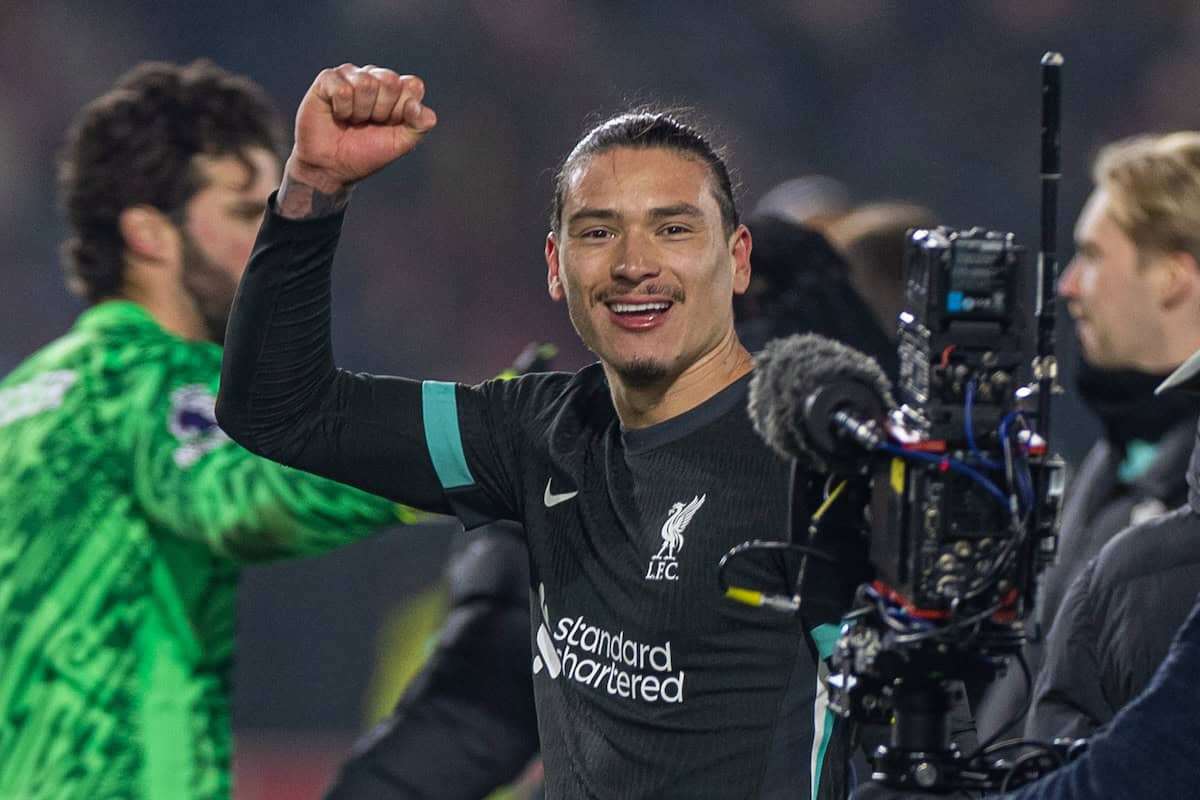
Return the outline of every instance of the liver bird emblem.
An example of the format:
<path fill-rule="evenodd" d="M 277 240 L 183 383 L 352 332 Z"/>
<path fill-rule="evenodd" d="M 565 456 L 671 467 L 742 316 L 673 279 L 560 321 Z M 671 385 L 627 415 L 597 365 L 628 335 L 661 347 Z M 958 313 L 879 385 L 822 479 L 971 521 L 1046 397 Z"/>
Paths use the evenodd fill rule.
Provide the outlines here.
<path fill-rule="evenodd" d="M 683 532 L 705 501 L 707 495 L 695 496 L 689 503 L 675 502 L 669 512 L 668 517 L 661 530 L 661 536 L 664 542 L 654 559 L 673 559 L 678 551 L 682 549 L 683 543 Z"/>

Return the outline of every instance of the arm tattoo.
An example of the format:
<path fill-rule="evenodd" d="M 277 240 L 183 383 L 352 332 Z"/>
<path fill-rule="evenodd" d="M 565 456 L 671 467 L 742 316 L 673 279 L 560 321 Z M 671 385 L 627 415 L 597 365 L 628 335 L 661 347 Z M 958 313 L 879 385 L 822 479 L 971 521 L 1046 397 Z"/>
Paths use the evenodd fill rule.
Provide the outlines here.
<path fill-rule="evenodd" d="M 334 193 L 323 192 L 285 173 L 276 200 L 277 211 L 285 218 L 296 219 L 311 219 L 338 213 L 347 206 L 353 187 L 345 187 Z"/>

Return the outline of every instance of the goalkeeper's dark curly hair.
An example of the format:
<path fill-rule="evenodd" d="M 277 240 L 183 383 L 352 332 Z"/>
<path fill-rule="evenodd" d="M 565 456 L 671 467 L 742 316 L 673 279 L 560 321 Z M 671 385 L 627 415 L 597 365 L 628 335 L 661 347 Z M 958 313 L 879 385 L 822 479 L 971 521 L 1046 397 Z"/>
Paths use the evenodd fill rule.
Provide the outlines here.
<path fill-rule="evenodd" d="M 112 89 L 83 107 L 71 127 L 58 162 L 60 201 L 73 235 L 63 246 L 63 259 L 70 287 L 90 304 L 119 295 L 123 282 L 123 239 L 117 222 L 123 209 L 145 204 L 175 217 L 204 185 L 193 160 L 196 155 L 238 156 L 253 174 L 254 167 L 244 154 L 247 148 L 258 146 L 282 155 L 283 125 L 264 89 L 248 79 L 233 74 L 204 59 L 185 65 L 160 62 L 144 62 L 121 77 Z"/>

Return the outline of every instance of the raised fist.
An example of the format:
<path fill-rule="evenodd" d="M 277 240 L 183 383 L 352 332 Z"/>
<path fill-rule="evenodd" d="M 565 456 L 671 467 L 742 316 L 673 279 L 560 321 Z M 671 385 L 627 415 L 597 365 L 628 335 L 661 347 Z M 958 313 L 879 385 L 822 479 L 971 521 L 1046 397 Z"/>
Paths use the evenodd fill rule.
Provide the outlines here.
<path fill-rule="evenodd" d="M 286 169 L 287 178 L 329 195 L 342 192 L 412 150 L 437 121 L 437 115 L 422 103 L 425 87 L 421 78 L 370 65 L 362 67 L 344 64 L 336 68 L 322 70 L 306 94 L 297 111 L 294 147 Z"/>

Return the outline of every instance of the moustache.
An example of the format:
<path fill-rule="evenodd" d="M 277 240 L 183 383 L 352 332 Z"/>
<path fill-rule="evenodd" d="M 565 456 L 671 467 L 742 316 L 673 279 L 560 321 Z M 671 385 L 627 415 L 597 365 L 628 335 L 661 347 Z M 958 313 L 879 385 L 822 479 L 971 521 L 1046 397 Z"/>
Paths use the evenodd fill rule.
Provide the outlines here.
<path fill-rule="evenodd" d="M 667 286 L 651 283 L 631 287 L 619 287 L 611 286 L 600 289 L 595 296 L 595 303 L 602 304 L 617 301 L 623 298 L 636 295 L 642 297 L 650 296 L 667 300 L 677 304 L 685 301 L 687 295 L 681 287 L 673 286 Z"/>

